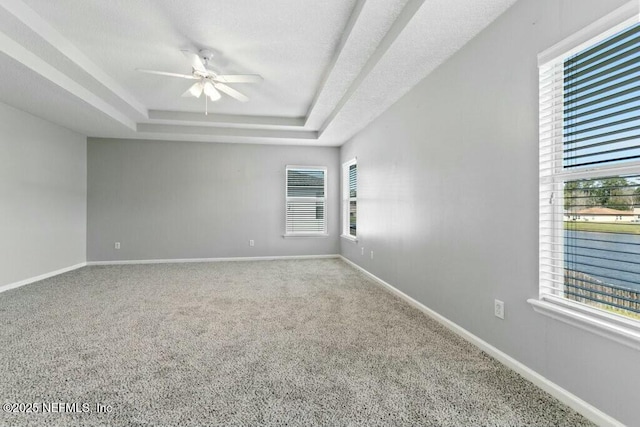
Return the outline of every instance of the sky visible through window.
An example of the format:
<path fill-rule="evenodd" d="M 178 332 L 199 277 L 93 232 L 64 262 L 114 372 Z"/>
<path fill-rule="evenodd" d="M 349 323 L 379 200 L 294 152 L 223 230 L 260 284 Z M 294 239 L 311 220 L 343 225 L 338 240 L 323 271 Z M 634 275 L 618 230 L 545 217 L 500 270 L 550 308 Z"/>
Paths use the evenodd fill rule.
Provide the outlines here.
<path fill-rule="evenodd" d="M 581 167 L 605 163 L 611 164 L 640 159 L 640 147 L 637 140 L 640 135 L 640 119 L 639 115 L 640 99 L 639 85 L 640 77 L 640 23 L 597 44 L 565 60 L 564 97 L 565 101 L 564 134 L 565 153 L 564 162 L 565 168 Z"/>

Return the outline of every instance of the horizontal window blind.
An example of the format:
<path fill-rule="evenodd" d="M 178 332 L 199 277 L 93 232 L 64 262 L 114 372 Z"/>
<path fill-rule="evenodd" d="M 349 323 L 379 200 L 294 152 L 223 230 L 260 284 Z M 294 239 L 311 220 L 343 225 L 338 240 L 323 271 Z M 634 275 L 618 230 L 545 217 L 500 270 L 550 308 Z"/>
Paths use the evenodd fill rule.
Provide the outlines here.
<path fill-rule="evenodd" d="M 286 172 L 286 234 L 325 234 L 327 230 L 326 225 L 326 168 L 307 168 L 287 167 Z"/>
<path fill-rule="evenodd" d="M 357 164 L 353 164 L 349 166 L 349 234 L 355 237 L 357 233 Z"/>
<path fill-rule="evenodd" d="M 349 173 L 348 177 L 349 181 L 349 198 L 353 198 L 357 197 L 357 164 L 353 164 L 349 166 Z"/>
<path fill-rule="evenodd" d="M 640 131 L 640 23 L 566 59 L 564 63 L 564 98 L 563 102 L 564 114 L 563 127 L 565 139 L 563 148 L 564 154 L 564 167 L 572 168 L 604 164 L 613 164 L 640 158 L 640 149 L 638 142 Z"/>
<path fill-rule="evenodd" d="M 357 237 L 357 163 L 355 158 L 343 165 L 343 234 L 348 236 Z"/>
<path fill-rule="evenodd" d="M 594 43 L 577 53 L 540 66 L 540 293 L 567 299 L 640 320 L 640 25 L 636 24 L 612 36 Z"/>

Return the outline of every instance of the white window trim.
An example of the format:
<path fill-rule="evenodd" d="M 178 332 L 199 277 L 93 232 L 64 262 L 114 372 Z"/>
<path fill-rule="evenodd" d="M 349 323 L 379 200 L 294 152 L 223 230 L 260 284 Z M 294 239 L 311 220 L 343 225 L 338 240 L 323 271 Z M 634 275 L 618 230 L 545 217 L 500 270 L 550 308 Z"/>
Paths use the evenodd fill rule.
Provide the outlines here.
<path fill-rule="evenodd" d="M 603 39 L 615 34 L 639 21 L 640 6 L 638 0 L 632 0 L 600 19 L 596 21 L 565 39 L 542 52 L 538 56 L 538 64 L 541 65 L 554 61 L 561 57 L 565 57 L 570 56 L 583 50 L 589 45 L 594 44 L 593 39 L 601 37 Z"/>
<path fill-rule="evenodd" d="M 344 239 L 352 242 L 357 243 L 358 241 L 357 237 L 350 235 L 341 234 L 340 237 Z"/>
<path fill-rule="evenodd" d="M 528 301 L 536 312 L 612 340 L 638 350 L 640 350 L 640 326 L 638 322 L 624 317 L 609 313 L 587 305 L 579 304 L 563 298 L 558 298 L 550 295 L 546 295 L 538 299 L 533 298 Z"/>
<path fill-rule="evenodd" d="M 285 177 L 284 184 L 285 188 L 284 192 L 285 196 L 285 232 L 283 235 L 284 238 L 324 238 L 329 237 L 328 228 L 328 198 L 327 194 L 328 186 L 328 168 L 325 166 L 316 166 L 294 165 L 286 165 L 285 170 Z M 287 178 L 288 170 L 319 170 L 324 171 L 324 210 L 325 208 L 324 216 L 323 231 L 319 232 L 297 232 L 291 233 L 286 231 L 286 216 L 287 202 L 291 199 L 296 199 L 287 196 L 288 192 L 288 182 Z"/>
<path fill-rule="evenodd" d="M 283 234 L 282 237 L 287 239 L 292 238 L 328 238 L 330 235 L 327 233 L 291 233 L 287 234 Z"/>
<path fill-rule="evenodd" d="M 342 164 L 342 233 L 340 237 L 346 240 L 356 243 L 358 242 L 358 237 L 350 234 L 349 210 L 351 201 L 357 201 L 358 197 L 349 197 L 350 193 L 349 182 L 349 168 L 353 165 L 357 165 L 357 157 L 356 157 Z"/>
<path fill-rule="evenodd" d="M 633 348 L 640 351 L 640 322 L 623 316 L 610 313 L 600 309 L 542 292 L 542 287 L 538 298 L 532 298 L 528 300 L 536 312 Z M 639 22 L 640 2 L 633 0 L 604 17 L 538 55 L 538 62 L 541 67 L 572 55 L 581 51 L 590 45 L 597 43 L 597 39 L 602 40 L 623 30 Z M 627 173 L 638 173 L 640 166 L 640 162 L 634 162 L 619 166 L 598 167 L 598 172 L 586 170 L 563 172 L 552 174 L 553 180 L 543 184 L 541 179 L 540 190 L 544 185 L 551 186 L 556 185 L 558 179 L 574 179 L 603 177 L 613 175 L 623 175 Z M 563 215 L 561 208 L 555 214 Z M 561 188 L 558 194 L 562 194 Z"/>

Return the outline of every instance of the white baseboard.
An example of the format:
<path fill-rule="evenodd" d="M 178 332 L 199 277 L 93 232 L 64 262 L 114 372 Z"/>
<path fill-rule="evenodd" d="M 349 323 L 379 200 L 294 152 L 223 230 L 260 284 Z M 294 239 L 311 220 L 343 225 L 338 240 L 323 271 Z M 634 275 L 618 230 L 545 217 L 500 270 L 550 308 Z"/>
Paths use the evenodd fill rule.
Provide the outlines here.
<path fill-rule="evenodd" d="M 546 378 L 510 356 L 476 336 L 460 326 L 434 311 L 358 265 L 341 255 L 341 259 L 366 275 L 389 292 L 396 295 L 452 331 L 520 375 L 599 426 L 625 426 L 622 423 L 566 390 Z"/>
<path fill-rule="evenodd" d="M 81 268 L 86 266 L 88 264 L 84 262 L 75 265 L 54 271 L 13 283 L 2 286 L 0 286 L 0 293 L 5 291 L 23 286 L 29 284 L 52 277 L 61 274 Z"/>
<path fill-rule="evenodd" d="M 214 262 L 241 261 L 259 261 L 282 260 L 309 259 L 330 259 L 341 258 L 341 256 L 337 254 L 331 254 L 329 255 L 312 255 L 290 256 L 273 256 L 251 257 L 233 257 L 211 258 L 199 258 L 177 259 L 162 259 L 140 260 L 125 260 L 103 261 L 93 261 L 87 262 L 87 266 L 110 265 L 121 265 L 144 264 L 155 264 L 178 263 L 191 263 Z"/>

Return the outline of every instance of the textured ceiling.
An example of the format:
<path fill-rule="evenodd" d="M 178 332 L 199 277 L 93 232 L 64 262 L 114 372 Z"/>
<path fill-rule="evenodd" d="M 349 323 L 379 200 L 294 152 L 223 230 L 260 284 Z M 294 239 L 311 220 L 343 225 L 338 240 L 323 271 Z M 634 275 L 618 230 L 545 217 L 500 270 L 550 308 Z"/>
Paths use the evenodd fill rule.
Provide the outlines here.
<path fill-rule="evenodd" d="M 178 2 L 169 0 L 0 0 L 0 72 L 0 101 L 90 136 L 236 142 L 340 145 L 374 119 L 511 5 L 515 0 L 287 0 L 193 0 Z M 180 52 L 180 48 L 207 48 L 214 51 L 213 67 L 224 73 L 259 73 L 266 79 L 260 85 L 233 84 L 251 99 L 244 104 L 225 96 L 217 103 L 209 103 L 210 116 L 204 116 L 204 99 L 179 97 L 192 83 L 187 80 L 143 74 L 136 67 L 190 74 L 190 65 Z"/>
<path fill-rule="evenodd" d="M 327 129 L 323 136 L 329 140 L 333 139 L 350 138 L 381 114 L 476 35 L 516 0 L 486 0 L 480 1 L 458 0 L 427 0 L 404 29 L 393 46 L 370 73 L 340 114 Z M 386 82 L 397 82 L 392 85 Z"/>
<path fill-rule="evenodd" d="M 217 53 L 212 60 L 213 67 L 225 73 L 259 73 L 266 79 L 259 85 L 238 84 L 234 86 L 252 99 L 245 105 L 225 96 L 211 107 L 212 112 L 232 114 L 292 116 L 304 116 L 313 98 L 323 71 L 330 60 L 356 0 L 324 1 L 275 0 L 269 1 L 241 0 L 226 1 L 124 0 L 65 0 L 62 8 L 59 1 L 41 0 L 24 1 L 45 18 L 84 53 L 125 87 L 150 109 L 203 111 L 205 100 L 179 97 L 193 83 L 187 80 L 143 74 L 134 70 L 141 68 L 189 74 L 192 70 L 189 61 L 180 53 L 181 48 L 207 48 Z"/>

